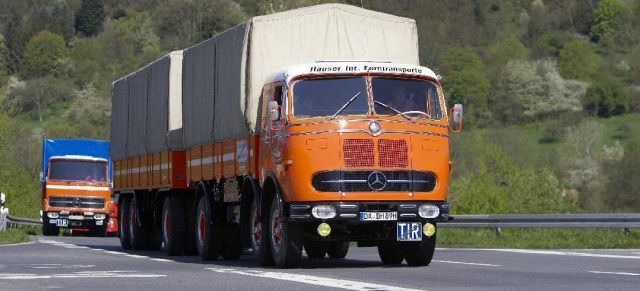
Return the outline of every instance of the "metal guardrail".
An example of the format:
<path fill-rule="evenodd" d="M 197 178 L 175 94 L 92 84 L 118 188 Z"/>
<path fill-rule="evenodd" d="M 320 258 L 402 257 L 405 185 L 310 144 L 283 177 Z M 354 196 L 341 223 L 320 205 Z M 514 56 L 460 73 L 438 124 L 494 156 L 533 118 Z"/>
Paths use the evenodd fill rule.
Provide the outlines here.
<path fill-rule="evenodd" d="M 38 219 L 34 219 L 15 217 L 8 215 L 7 216 L 6 222 L 7 224 L 7 228 L 15 228 L 36 227 L 41 227 L 43 222 Z"/>
<path fill-rule="evenodd" d="M 447 223 L 440 223 L 438 226 L 442 228 L 491 228 L 496 229 L 496 234 L 501 235 L 501 228 L 622 228 L 627 235 L 630 228 L 640 228 L 640 213 L 621 213 L 619 214 L 519 214 L 491 215 L 460 215 L 452 216 Z"/>

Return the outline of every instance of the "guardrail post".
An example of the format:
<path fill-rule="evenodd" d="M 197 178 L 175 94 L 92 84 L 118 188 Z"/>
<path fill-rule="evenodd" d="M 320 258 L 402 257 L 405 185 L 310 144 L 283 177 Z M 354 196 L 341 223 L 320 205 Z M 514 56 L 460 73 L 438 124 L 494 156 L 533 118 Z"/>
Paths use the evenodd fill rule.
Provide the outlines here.
<path fill-rule="evenodd" d="M 502 228 L 496 228 L 495 232 L 497 237 L 501 237 L 502 236 L 501 229 Z"/>
<path fill-rule="evenodd" d="M 629 235 L 630 233 L 630 229 L 628 228 L 624 228 L 624 233 L 625 235 Z"/>

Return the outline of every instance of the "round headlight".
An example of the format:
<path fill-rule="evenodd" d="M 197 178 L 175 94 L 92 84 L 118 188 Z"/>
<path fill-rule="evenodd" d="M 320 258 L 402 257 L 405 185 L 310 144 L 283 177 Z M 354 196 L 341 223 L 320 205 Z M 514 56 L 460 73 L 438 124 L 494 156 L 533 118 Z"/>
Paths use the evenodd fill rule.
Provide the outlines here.
<path fill-rule="evenodd" d="M 423 227 L 423 234 L 428 237 L 430 237 L 434 235 L 436 231 L 436 226 L 430 223 L 425 223 Z"/>
<path fill-rule="evenodd" d="M 105 219 L 106 215 L 105 217 L 105 214 L 95 214 L 94 217 L 94 219 L 98 220 L 102 220 Z"/>
<path fill-rule="evenodd" d="M 321 223 L 318 227 L 317 230 L 318 234 L 324 237 L 328 236 L 331 232 L 331 228 L 329 224 L 325 223 Z"/>
<path fill-rule="evenodd" d="M 424 204 L 419 207 L 419 215 L 423 218 L 434 218 L 438 216 L 440 212 L 438 207 L 436 205 L 430 204 Z"/>
<path fill-rule="evenodd" d="M 314 217 L 322 219 L 328 219 L 332 218 L 336 216 L 336 210 L 334 206 L 330 205 L 317 205 L 312 208 L 312 213 Z"/>
<path fill-rule="evenodd" d="M 59 217 L 59 213 L 55 212 L 48 212 L 47 215 L 50 219 L 51 218 L 55 219 Z"/>

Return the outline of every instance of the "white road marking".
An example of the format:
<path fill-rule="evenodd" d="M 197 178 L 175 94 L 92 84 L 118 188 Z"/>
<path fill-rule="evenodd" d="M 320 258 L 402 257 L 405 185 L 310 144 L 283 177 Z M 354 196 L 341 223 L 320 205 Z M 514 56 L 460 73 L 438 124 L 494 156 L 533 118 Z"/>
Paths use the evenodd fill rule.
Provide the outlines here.
<path fill-rule="evenodd" d="M 18 274 L 4 273 L 0 274 L 0 280 L 14 280 L 37 279 L 63 278 L 67 279 L 80 278 L 143 278 L 166 277 L 167 275 L 140 273 L 136 271 L 85 271 L 83 272 L 77 272 L 69 274 L 38 275 L 36 274 Z"/>
<path fill-rule="evenodd" d="M 162 262 L 173 262 L 172 260 L 157 258 L 151 258 L 151 260 Z"/>
<path fill-rule="evenodd" d="M 436 260 L 432 260 L 432 262 L 446 263 L 453 264 L 473 265 L 478 266 L 484 266 L 497 267 L 501 267 L 502 265 L 489 264 L 481 263 L 472 263 L 464 262 L 448 261 Z"/>
<path fill-rule="evenodd" d="M 32 264 L 28 266 L 36 269 L 56 269 L 63 268 L 61 269 L 70 268 L 91 268 L 96 266 L 94 265 L 72 265 L 52 264 Z"/>
<path fill-rule="evenodd" d="M 25 243 L 9 244 L 0 244 L 0 247 L 12 246 L 25 245 L 29 244 L 33 244 L 35 242 L 27 242 Z"/>
<path fill-rule="evenodd" d="M 567 256 L 586 257 L 608 258 L 629 259 L 640 259 L 640 256 L 635 256 L 613 255 L 606 254 L 588 253 L 570 252 L 562 251 L 540 250 L 513 249 L 475 249 L 473 250 L 487 251 L 508 252 L 517 253 L 532 254 L 555 255 Z"/>
<path fill-rule="evenodd" d="M 338 288 L 350 290 L 386 290 L 409 291 L 420 290 L 418 289 L 411 289 L 399 287 L 377 284 L 355 281 L 314 276 L 280 272 L 260 271 L 248 269 L 238 270 L 240 269 L 226 268 L 204 268 L 212 271 L 220 273 L 241 275 L 266 278 L 280 280 L 296 282 L 326 287 Z"/>
<path fill-rule="evenodd" d="M 640 276 L 640 274 L 636 273 L 618 272 L 613 272 L 595 271 L 589 271 L 589 273 L 602 274 L 610 274 L 619 275 L 636 276 Z"/>

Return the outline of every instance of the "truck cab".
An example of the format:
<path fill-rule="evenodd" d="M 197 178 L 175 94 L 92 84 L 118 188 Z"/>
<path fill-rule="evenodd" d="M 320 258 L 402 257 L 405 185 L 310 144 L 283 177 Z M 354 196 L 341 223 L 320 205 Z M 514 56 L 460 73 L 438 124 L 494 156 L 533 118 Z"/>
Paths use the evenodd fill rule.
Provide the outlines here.
<path fill-rule="evenodd" d="M 57 235 L 60 228 L 74 229 L 87 231 L 91 234 L 97 236 L 105 236 L 109 219 L 109 205 L 111 193 L 111 176 L 110 161 L 106 158 L 82 155 L 55 155 L 49 156 L 45 154 L 43 158 L 47 161 L 43 171 L 42 178 L 43 226 L 43 234 L 48 235 Z M 45 144 L 45 148 L 49 146 Z"/>
<path fill-rule="evenodd" d="M 449 208 L 446 197 L 450 169 L 449 146 L 450 121 L 446 109 L 443 91 L 439 79 L 432 70 L 424 67 L 380 62 L 321 62 L 282 69 L 269 78 L 263 90 L 262 133 L 260 149 L 262 179 L 272 177 L 279 183 L 286 222 L 303 222 L 306 250 L 325 249 L 328 242 L 343 241 L 357 241 L 360 246 L 377 245 L 382 252 L 391 253 L 410 242 L 423 243 L 431 255 L 435 246 L 435 224 L 449 220 Z M 457 123 L 461 122 L 462 106 L 457 104 L 451 112 Z M 280 229 L 279 221 L 271 221 L 270 229 Z M 431 260 L 422 255 L 416 266 Z M 455 123 L 451 131 L 459 131 L 461 125 Z M 405 254 L 408 262 L 413 259 L 410 254 Z M 426 253 L 414 247 L 415 253 Z"/>

